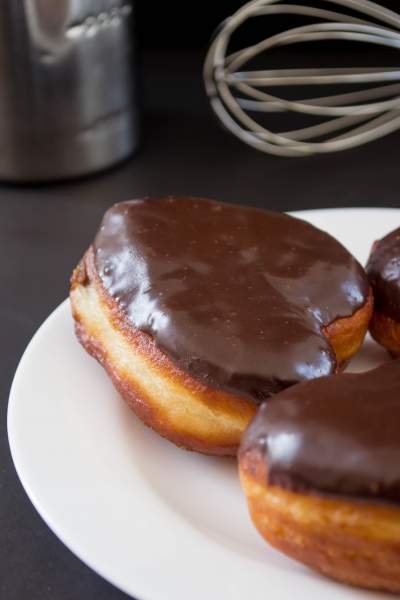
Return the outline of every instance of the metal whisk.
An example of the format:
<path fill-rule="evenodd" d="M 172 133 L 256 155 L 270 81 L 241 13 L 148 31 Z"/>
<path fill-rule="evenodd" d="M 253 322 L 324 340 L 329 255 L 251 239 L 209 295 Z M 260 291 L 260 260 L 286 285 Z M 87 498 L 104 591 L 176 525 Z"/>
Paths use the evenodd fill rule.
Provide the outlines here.
<path fill-rule="evenodd" d="M 281 0 L 251 0 L 224 22 L 209 48 L 204 67 L 204 82 L 213 110 L 225 127 L 244 142 L 264 152 L 282 156 L 300 156 L 337 151 L 357 146 L 381 137 L 400 128 L 400 82 L 400 67 L 279 69 L 250 71 L 243 70 L 244 65 L 259 54 L 280 47 L 299 43 L 326 40 L 342 40 L 366 43 L 400 49 L 400 15 L 369 0 L 323 0 L 330 5 L 335 4 L 352 10 L 356 16 L 308 5 L 288 4 Z M 296 15 L 316 18 L 317 22 L 298 27 L 273 35 L 253 45 L 227 55 L 228 44 L 234 32 L 249 18 L 275 14 Z M 245 111 L 270 113 L 286 111 L 329 118 L 325 122 L 298 129 L 274 133 L 260 124 Z M 343 84 L 368 84 L 373 85 L 368 89 L 296 100 L 283 99 L 270 91 L 281 86 L 295 86 Z"/>

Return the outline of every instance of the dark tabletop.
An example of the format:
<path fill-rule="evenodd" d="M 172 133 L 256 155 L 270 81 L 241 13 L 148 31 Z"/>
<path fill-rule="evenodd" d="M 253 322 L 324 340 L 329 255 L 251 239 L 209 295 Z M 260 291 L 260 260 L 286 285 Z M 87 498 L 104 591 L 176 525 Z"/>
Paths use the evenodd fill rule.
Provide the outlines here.
<path fill-rule="evenodd" d="M 0 462 L 0 598 L 7 600 L 111 600 L 127 597 L 91 571 L 69 552 L 50 531 L 31 505 L 18 480 L 9 453 L 6 429 L 6 414 L 9 389 L 15 369 L 25 347 L 39 325 L 68 292 L 68 280 L 72 269 L 91 240 L 104 210 L 113 202 L 145 195 L 184 194 L 207 196 L 228 201 L 247 203 L 279 210 L 352 206 L 400 206 L 398 190 L 400 133 L 363 147 L 334 155 L 297 159 L 277 159 L 248 148 L 221 129 L 208 109 L 200 78 L 201 58 L 199 54 L 171 53 L 145 56 L 145 105 L 143 145 L 137 155 L 119 167 L 99 176 L 77 182 L 45 186 L 0 186 L 0 270 L 2 283 L 0 306 L 2 357 L 0 373 L 1 408 Z"/>

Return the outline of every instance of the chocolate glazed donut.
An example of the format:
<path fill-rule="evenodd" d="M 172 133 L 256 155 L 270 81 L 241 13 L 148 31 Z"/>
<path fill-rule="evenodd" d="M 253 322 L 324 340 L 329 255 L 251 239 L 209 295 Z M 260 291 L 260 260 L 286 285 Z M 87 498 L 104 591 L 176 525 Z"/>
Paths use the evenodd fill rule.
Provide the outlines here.
<path fill-rule="evenodd" d="M 370 326 L 371 334 L 377 342 L 383 346 L 394 356 L 400 355 L 400 227 L 390 233 L 380 240 L 374 243 L 366 268 L 369 280 L 374 293 L 375 303 L 374 311 Z"/>
<path fill-rule="evenodd" d="M 114 206 L 105 215 L 98 234 L 72 277 L 71 300 L 77 335 L 84 347 L 103 364 L 120 392 L 143 421 L 176 444 L 207 453 L 235 454 L 242 434 L 261 401 L 280 390 L 298 382 L 334 373 L 355 353 L 362 341 L 370 318 L 372 303 L 368 282 L 360 265 L 335 239 L 304 221 L 282 214 L 190 197 L 168 197 L 125 202 Z"/>
<path fill-rule="evenodd" d="M 400 359 L 363 374 L 340 374 L 293 386 L 264 403 L 243 437 L 239 454 L 241 482 L 247 497 L 253 522 L 265 539 L 282 552 L 338 580 L 365 587 L 400 592 Z"/>

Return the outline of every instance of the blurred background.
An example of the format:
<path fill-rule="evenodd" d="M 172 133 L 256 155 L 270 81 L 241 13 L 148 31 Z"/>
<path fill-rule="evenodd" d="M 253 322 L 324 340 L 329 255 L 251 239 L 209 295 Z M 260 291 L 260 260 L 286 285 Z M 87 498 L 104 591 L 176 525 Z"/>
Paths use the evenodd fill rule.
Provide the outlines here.
<path fill-rule="evenodd" d="M 397 163 L 395 156 L 400 133 L 396 133 L 370 144 L 341 153 L 287 160 L 260 153 L 245 146 L 222 129 L 210 109 L 202 81 L 201 70 L 211 34 L 221 22 L 244 3 L 236 0 L 222 0 L 209 9 L 199 5 L 188 8 L 174 2 L 160 5 L 155 15 L 148 2 L 138 5 L 139 39 L 142 50 L 143 66 L 144 129 L 142 153 L 151 152 L 158 157 L 158 175 L 156 185 L 169 184 L 171 176 L 162 153 L 167 146 L 174 165 L 181 164 L 183 168 L 174 182 L 174 190 L 180 193 L 192 193 L 215 196 L 227 200 L 250 203 L 285 210 L 330 206 L 397 205 L 396 173 Z M 301 44 L 272 52 L 263 66 L 284 68 L 299 67 L 399 65 L 399 51 L 366 44 L 325 42 L 321 44 Z M 291 16 L 277 16 L 272 18 L 257 18 L 247 22 L 235 39 L 239 48 L 286 28 L 302 24 L 305 20 Z M 299 125 L 299 121 L 285 114 L 273 116 L 272 129 L 277 130 Z M 380 4 L 394 11 L 400 7 L 394 0 L 385 0 Z M 341 10 L 338 6 L 323 2 L 312 2 L 313 6 Z M 284 89 L 282 94 L 290 99 L 293 89 Z M 327 93 L 337 91 L 326 87 Z M 343 85 L 339 91 L 347 91 Z M 302 95 L 296 90 L 297 97 Z"/>
<path fill-rule="evenodd" d="M 219 23 L 242 5 L 239 0 L 222 0 L 210 3 L 134 1 L 133 25 L 128 36 L 135 48 L 135 136 L 134 151 L 117 165 L 101 169 L 94 175 L 71 179 L 22 183 L 3 176 L 0 185 L 0 269 L 3 283 L 0 304 L 1 334 L 5 343 L 0 378 L 1 407 L 0 466 L 0 597 L 9 600 L 105 600 L 124 597 L 69 553 L 48 529 L 34 510 L 18 482 L 9 454 L 6 431 L 7 398 L 13 374 L 24 348 L 39 325 L 56 305 L 67 296 L 70 273 L 93 237 L 103 212 L 114 202 L 148 195 L 181 194 L 206 196 L 226 201 L 246 203 L 282 211 L 330 207 L 361 206 L 400 207 L 398 188 L 400 131 L 367 145 L 334 154 L 296 158 L 279 158 L 253 150 L 225 131 L 212 113 L 202 80 L 202 66 L 211 36 Z M 286 69 L 295 66 L 400 66 L 400 52 L 367 45 L 357 49 L 354 45 L 328 43 L 324 46 L 300 45 L 271 54 L 269 65 Z M 9 0 L 0 8 L 0 67 L 4 67 L 0 84 L 0 106 L 27 105 L 34 88 L 29 76 L 29 61 L 21 67 L 14 52 L 26 32 L 18 11 L 22 5 L 33 6 L 34 2 L 19 3 Z M 25 144 L 18 145 L 9 120 L 0 119 L 0 152 L 5 159 L 24 151 L 27 164 L 40 158 L 39 148 L 33 145 L 27 154 Z M 250 42 L 295 23 L 296 19 L 278 17 L 274 20 L 261 19 L 248 25 L 237 39 L 238 45 Z M 63 88 L 64 114 L 68 116 L 73 102 L 67 78 L 59 81 Z M 39 103 L 44 127 L 53 105 L 51 96 L 44 94 Z M 81 85 L 85 86 L 99 67 L 95 60 L 85 62 Z M 291 126 L 287 116 L 279 114 L 271 125 L 279 129 Z M 13 95 L 7 77 L 23 86 L 24 94 Z M 381 4 L 394 10 L 400 9 L 399 2 L 385 0 Z M 45 165 L 50 176 L 57 157 L 50 156 Z M 36 0 L 37 7 L 48 8 L 54 0 Z M 80 87 L 77 96 L 85 104 L 85 95 Z M 19 48 L 18 56 L 23 62 L 26 49 Z M 62 153 L 65 148 L 60 137 L 57 148 Z M 31 116 L 28 109 L 26 116 L 27 130 Z M 68 0 L 60 0 L 58 6 L 67 6 Z M 49 33 L 54 32 L 54 23 L 49 22 Z M 51 52 L 42 59 L 51 63 Z M 113 73 L 117 78 L 121 72 L 116 66 Z M 15 28 L 10 37 L 10 22 Z M 289 98 L 292 90 L 283 90 Z"/>
<path fill-rule="evenodd" d="M 137 3 L 137 15 L 142 24 L 140 29 L 141 39 L 143 46 L 150 49 L 159 48 L 164 49 L 169 48 L 204 49 L 208 46 L 211 34 L 221 22 L 245 4 L 240 0 L 221 0 L 208 7 L 206 3 L 183 7 L 181 2 L 171 2 L 157 3 L 157 12 L 149 2 Z M 266 25 L 265 21 L 255 24 L 251 24 L 252 33 L 247 34 L 247 40 L 251 42 L 271 31 L 281 29 L 282 23 L 286 26 L 295 22 L 292 17 L 287 16 L 282 18 L 278 17 L 276 23 L 271 22 Z M 327 9 L 340 11 L 344 8 L 324 0 L 297 2 L 296 4 L 310 5 Z M 398 12 L 399 4 L 396 0 L 381 0 L 378 5 Z M 289 0 L 287 4 L 294 3 Z"/>

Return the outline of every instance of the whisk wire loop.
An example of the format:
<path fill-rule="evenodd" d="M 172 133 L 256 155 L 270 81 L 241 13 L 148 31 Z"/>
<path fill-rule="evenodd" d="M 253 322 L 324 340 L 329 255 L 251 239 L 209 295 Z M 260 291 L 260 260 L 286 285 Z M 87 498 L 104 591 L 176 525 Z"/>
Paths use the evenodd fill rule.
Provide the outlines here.
<path fill-rule="evenodd" d="M 337 40 L 376 45 L 400 50 L 400 15 L 369 0 L 324 0 L 327 4 L 353 10 L 356 14 L 350 15 L 334 10 L 306 5 L 286 4 L 281 0 L 251 0 L 225 21 L 211 43 L 204 66 L 205 87 L 214 112 L 226 128 L 244 142 L 262 151 L 282 156 L 300 156 L 341 150 L 360 145 L 379 138 L 400 128 L 400 68 L 388 67 L 327 68 L 244 70 L 246 64 L 259 55 L 278 47 L 318 41 Z M 232 35 L 247 19 L 278 14 L 295 15 L 316 18 L 317 22 L 293 28 L 270 36 L 255 44 L 229 54 L 227 52 Z M 275 133 L 260 124 L 245 111 L 256 114 L 265 113 L 289 112 L 328 118 L 328 121 L 293 130 Z M 382 84 L 365 89 L 296 100 L 281 98 L 270 90 L 286 86 L 305 86 L 350 85 L 355 84 Z"/>

